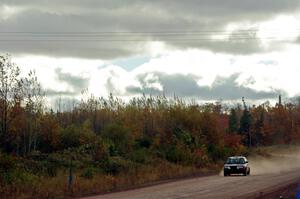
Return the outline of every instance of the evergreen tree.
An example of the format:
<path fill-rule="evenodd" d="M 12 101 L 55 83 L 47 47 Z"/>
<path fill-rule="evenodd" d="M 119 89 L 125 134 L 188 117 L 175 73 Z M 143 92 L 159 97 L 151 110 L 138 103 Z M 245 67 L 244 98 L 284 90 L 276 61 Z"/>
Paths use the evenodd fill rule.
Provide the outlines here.
<path fill-rule="evenodd" d="M 230 111 L 229 120 L 228 130 L 230 133 L 234 133 L 238 132 L 238 120 L 236 112 L 234 108 L 233 107 Z"/>
<path fill-rule="evenodd" d="M 244 98 L 241 100 L 243 101 L 244 109 L 243 113 L 240 120 L 240 126 L 239 133 L 243 135 L 245 135 L 244 142 L 245 145 L 248 145 L 248 147 L 251 147 L 251 134 L 250 130 L 252 118 L 251 120 L 251 114 L 246 105 Z"/>

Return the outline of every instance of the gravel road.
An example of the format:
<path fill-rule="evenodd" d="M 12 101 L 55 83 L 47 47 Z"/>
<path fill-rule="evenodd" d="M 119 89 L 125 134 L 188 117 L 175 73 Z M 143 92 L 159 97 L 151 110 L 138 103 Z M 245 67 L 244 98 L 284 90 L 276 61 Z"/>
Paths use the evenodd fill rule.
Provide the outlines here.
<path fill-rule="evenodd" d="M 96 196 L 84 198 L 85 199 L 161 199 L 159 198 L 168 199 L 191 198 L 213 199 L 220 198 L 246 198 L 260 195 L 263 191 L 265 193 L 269 191 L 277 189 L 290 183 L 294 183 L 300 180 L 300 169 L 294 169 L 289 171 L 261 174 L 260 173 L 247 176 L 234 176 L 224 177 L 220 175 L 210 176 L 177 181 L 148 187 L 144 188 L 120 192 Z"/>

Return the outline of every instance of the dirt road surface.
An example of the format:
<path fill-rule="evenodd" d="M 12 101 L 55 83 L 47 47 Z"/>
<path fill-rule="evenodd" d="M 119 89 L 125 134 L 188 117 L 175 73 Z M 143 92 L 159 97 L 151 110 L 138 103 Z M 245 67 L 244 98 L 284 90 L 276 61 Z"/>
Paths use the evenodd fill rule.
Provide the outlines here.
<path fill-rule="evenodd" d="M 84 198 L 85 199 L 158 199 L 162 198 L 167 199 L 195 198 L 212 199 L 220 198 L 224 199 L 231 198 L 244 198 L 258 196 L 263 193 L 278 189 L 290 183 L 300 182 L 300 169 L 294 169 L 289 171 L 263 174 L 255 174 L 248 176 L 234 176 L 224 177 L 221 175 L 210 176 L 184 180 L 162 184 L 144 188 L 108 194 Z"/>

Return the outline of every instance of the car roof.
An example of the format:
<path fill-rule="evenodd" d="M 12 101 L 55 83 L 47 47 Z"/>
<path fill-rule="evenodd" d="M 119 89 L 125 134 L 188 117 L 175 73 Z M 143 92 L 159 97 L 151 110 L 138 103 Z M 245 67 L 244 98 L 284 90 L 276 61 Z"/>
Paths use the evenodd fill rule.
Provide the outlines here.
<path fill-rule="evenodd" d="M 246 159 L 246 157 L 242 156 L 232 156 L 228 158 L 242 158 Z"/>

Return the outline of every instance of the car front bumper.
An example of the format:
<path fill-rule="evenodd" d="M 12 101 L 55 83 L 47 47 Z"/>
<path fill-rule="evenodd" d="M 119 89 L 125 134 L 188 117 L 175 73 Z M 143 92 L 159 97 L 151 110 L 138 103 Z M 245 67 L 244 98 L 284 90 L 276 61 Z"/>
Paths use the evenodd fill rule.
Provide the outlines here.
<path fill-rule="evenodd" d="M 228 167 L 230 168 L 226 167 L 228 168 L 224 168 L 224 173 L 231 174 L 238 174 L 245 173 L 247 171 L 247 167 Z"/>

